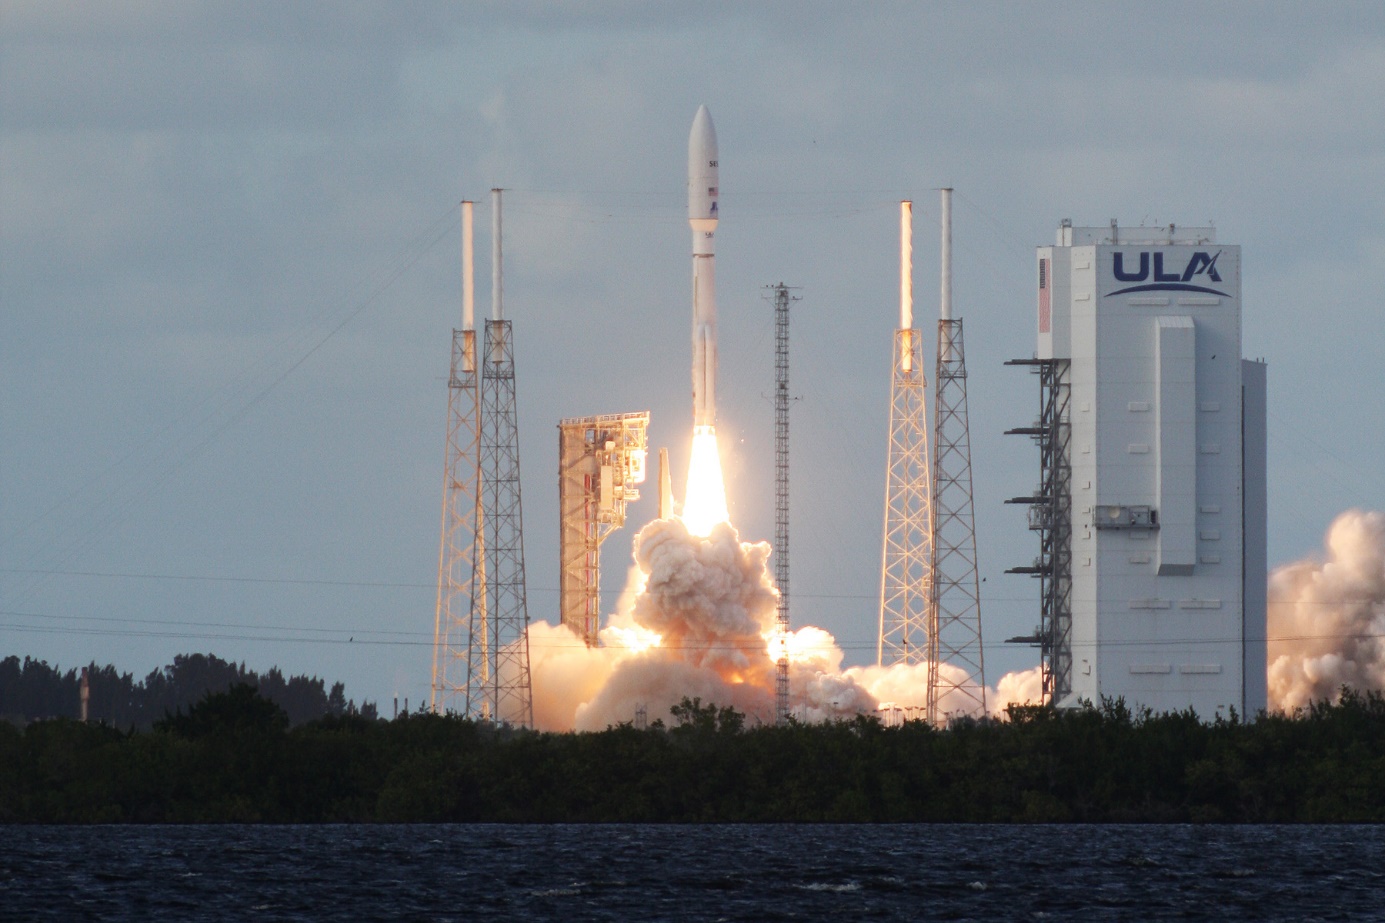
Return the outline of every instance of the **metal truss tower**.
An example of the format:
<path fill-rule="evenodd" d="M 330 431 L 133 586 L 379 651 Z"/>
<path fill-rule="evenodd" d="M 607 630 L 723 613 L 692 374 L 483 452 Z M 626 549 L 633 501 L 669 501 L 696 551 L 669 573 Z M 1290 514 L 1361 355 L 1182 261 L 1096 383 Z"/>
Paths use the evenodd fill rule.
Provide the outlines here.
<path fill-rule="evenodd" d="M 646 475 L 648 413 L 644 412 L 562 419 L 559 426 L 560 578 L 561 582 L 560 609 L 562 622 L 590 647 L 598 644 L 600 627 L 600 546 L 609 534 L 625 524 L 627 503 L 640 499 L 637 485 L 644 482 Z"/>
<path fill-rule="evenodd" d="M 1006 502 L 1028 505 L 1029 528 L 1039 534 L 1040 554 L 1032 565 L 1012 568 L 1006 572 L 1038 576 L 1041 582 L 1041 621 L 1034 635 L 1009 640 L 1040 647 L 1043 703 L 1050 704 L 1060 701 L 1072 691 L 1072 567 L 1071 530 L 1072 515 L 1069 406 L 1069 361 L 1062 359 L 1014 359 L 1006 365 L 1030 366 L 1040 379 L 1040 412 L 1036 425 L 1008 430 L 1007 434 L 1031 436 L 1040 450 L 1041 478 L 1037 495 L 1015 498 Z"/>
<path fill-rule="evenodd" d="M 486 590 L 481 522 L 479 456 L 480 432 L 475 330 L 454 330 L 449 392 L 438 587 L 430 707 L 433 712 L 466 712 L 469 695 L 469 656 L 472 634 L 473 600 L 485 601 Z"/>
<path fill-rule="evenodd" d="M 480 447 L 479 384 L 474 317 L 474 276 L 472 234 L 473 202 L 462 202 L 463 329 L 453 331 L 448 403 L 438 584 L 430 700 L 431 711 L 467 713 L 471 687 L 470 654 L 475 600 L 484 606 L 485 582 L 479 459 Z M 484 608 L 478 618 L 485 624 Z"/>
<path fill-rule="evenodd" d="M 881 665 L 922 663 L 928 658 L 933 535 L 926 412 L 926 382 L 922 352 L 922 338 L 912 324 L 912 202 L 901 202 L 901 284 L 900 327 L 894 333 L 891 386 L 890 429 L 885 503 L 877 661 Z"/>
<path fill-rule="evenodd" d="M 480 461 L 484 515 L 486 590 L 483 619 L 472 618 L 471 675 L 481 674 L 482 682 L 469 684 L 469 691 L 479 693 L 479 702 L 472 696 L 467 711 L 503 723 L 532 727 L 533 723 L 517 418 L 511 321 L 491 320 L 485 324 L 488 353 L 482 365 Z M 479 662 L 488 655 L 490 663 Z"/>
<path fill-rule="evenodd" d="M 464 318 L 460 337 L 454 334 L 453 373 L 450 381 L 448 463 L 444 487 L 443 542 L 440 557 L 439 604 L 434 658 L 433 709 L 449 708 L 460 699 L 460 714 L 479 720 L 531 727 L 533 722 L 512 329 L 503 316 L 500 190 L 492 189 L 492 320 L 486 321 L 482 343 L 475 337 L 471 251 L 471 203 L 463 203 Z M 461 657 L 460 628 L 462 605 L 466 606 L 465 685 L 457 683 Z"/>
<path fill-rule="evenodd" d="M 928 719 L 932 723 L 963 716 L 984 717 L 986 710 L 978 567 L 977 561 L 962 319 L 952 317 L 951 292 L 951 189 L 941 189 L 942 268 L 941 299 L 935 389 L 933 480 L 933 596 L 929 614 Z M 944 677 L 939 667 L 945 663 L 960 669 L 962 674 Z M 948 707 L 943 715 L 938 710 L 943 703 Z"/>
<path fill-rule="evenodd" d="M 787 723 L 790 717 L 787 639 L 791 628 L 789 601 L 789 537 L 789 309 L 791 302 L 797 299 L 790 295 L 790 288 L 782 283 L 771 287 L 775 309 L 775 437 L 776 477 L 775 481 L 776 523 L 774 550 L 776 583 L 780 594 L 777 609 L 777 624 L 780 646 L 776 667 L 776 717 L 779 724 Z"/>

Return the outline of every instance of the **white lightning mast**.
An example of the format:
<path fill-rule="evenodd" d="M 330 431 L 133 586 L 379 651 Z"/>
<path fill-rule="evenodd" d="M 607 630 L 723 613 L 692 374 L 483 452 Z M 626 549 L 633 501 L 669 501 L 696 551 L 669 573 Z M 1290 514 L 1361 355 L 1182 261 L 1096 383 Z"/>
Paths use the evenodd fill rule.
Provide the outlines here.
<path fill-rule="evenodd" d="M 965 364 L 961 318 L 953 318 L 951 266 L 951 188 L 941 189 L 941 282 L 934 420 L 932 594 L 929 612 L 928 689 L 928 720 L 934 724 L 952 717 L 986 715 L 985 687 L 980 614 L 979 576 L 976 549 Z M 939 665 L 946 663 L 957 669 L 944 676 Z"/>
<path fill-rule="evenodd" d="M 430 700 L 431 711 L 467 713 L 471 681 L 469 660 L 474 623 L 486 624 L 485 607 L 486 594 L 479 458 L 480 450 L 479 385 L 474 315 L 473 202 L 461 202 L 463 308 L 461 329 L 453 329 L 446 441 L 438 586 Z"/>
<path fill-rule="evenodd" d="M 922 353 L 922 338 L 913 326 L 912 280 L 912 202 L 900 203 L 900 321 L 893 340 L 889 444 L 884 519 L 877 661 L 881 665 L 924 663 L 929 652 L 928 621 L 931 581 L 932 545 L 931 494 L 926 413 L 926 383 Z"/>

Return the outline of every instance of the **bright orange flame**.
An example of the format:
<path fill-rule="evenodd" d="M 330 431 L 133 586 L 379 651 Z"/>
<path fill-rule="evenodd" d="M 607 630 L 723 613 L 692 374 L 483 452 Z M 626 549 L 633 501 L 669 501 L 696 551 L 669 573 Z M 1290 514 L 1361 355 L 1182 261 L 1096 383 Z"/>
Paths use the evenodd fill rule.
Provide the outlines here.
<path fill-rule="evenodd" d="M 612 625 L 603 630 L 603 639 L 613 646 L 637 653 L 660 646 L 663 637 L 658 633 L 638 625 L 624 627 Z"/>
<path fill-rule="evenodd" d="M 681 517 L 689 532 L 700 537 L 708 536 L 715 525 L 729 520 L 729 516 L 715 429 L 711 426 L 695 426 L 683 511 Z"/>
<path fill-rule="evenodd" d="M 818 629 L 809 627 L 796 632 L 781 632 L 776 624 L 762 635 L 765 641 L 767 654 L 771 660 L 776 662 L 783 657 L 791 664 L 811 662 L 822 657 L 824 635 L 831 644 L 830 636 Z"/>

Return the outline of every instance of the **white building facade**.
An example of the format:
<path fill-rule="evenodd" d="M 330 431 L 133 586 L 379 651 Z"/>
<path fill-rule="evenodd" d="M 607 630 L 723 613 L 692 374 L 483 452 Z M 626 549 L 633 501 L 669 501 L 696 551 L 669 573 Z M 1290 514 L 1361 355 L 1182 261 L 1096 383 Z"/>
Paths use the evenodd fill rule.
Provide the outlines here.
<path fill-rule="evenodd" d="M 1265 364 L 1241 359 L 1241 264 L 1239 247 L 1217 245 L 1213 228 L 1075 228 L 1064 221 L 1055 246 L 1038 249 L 1038 361 L 1049 361 L 1064 398 L 1065 449 L 1056 512 L 1066 517 L 1067 549 L 1050 564 L 1067 572 L 1047 575 L 1063 591 L 1060 632 L 1046 632 L 1045 659 L 1063 666 L 1051 692 L 1059 707 L 1111 698 L 1159 712 L 1192 708 L 1204 719 L 1236 713 L 1250 717 L 1266 707 L 1265 597 L 1266 593 Z"/>

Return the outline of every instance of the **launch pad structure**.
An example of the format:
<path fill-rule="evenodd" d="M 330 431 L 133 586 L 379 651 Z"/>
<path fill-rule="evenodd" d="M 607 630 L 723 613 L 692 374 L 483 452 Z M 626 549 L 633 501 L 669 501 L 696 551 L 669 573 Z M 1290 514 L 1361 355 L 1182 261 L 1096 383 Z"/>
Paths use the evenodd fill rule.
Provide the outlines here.
<path fill-rule="evenodd" d="M 561 621 L 590 647 L 598 644 L 600 627 L 600 546 L 611 533 L 625 524 L 627 503 L 639 499 L 638 485 L 646 479 L 648 411 L 640 412 L 565 419 L 559 423 L 560 605 Z"/>

